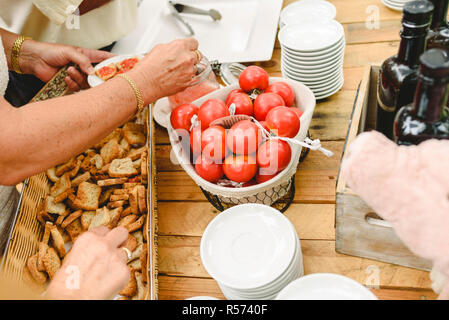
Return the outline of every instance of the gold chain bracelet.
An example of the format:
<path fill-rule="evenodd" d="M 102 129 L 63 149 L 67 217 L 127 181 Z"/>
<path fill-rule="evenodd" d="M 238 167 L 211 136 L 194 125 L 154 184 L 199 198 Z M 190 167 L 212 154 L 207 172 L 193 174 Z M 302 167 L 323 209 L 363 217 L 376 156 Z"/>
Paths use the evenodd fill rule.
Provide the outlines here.
<path fill-rule="evenodd" d="M 13 70 L 17 73 L 22 74 L 21 67 L 20 69 L 19 61 L 20 51 L 23 43 L 27 40 L 31 40 L 31 38 L 20 35 L 16 40 L 12 48 L 11 59 L 12 66 Z"/>
<path fill-rule="evenodd" d="M 137 101 L 137 111 L 140 112 L 144 109 L 144 101 L 142 97 L 141 91 L 140 91 L 135 83 L 128 75 L 124 74 L 119 74 L 118 77 L 120 77 L 126 80 L 132 88 L 135 94 Z"/>

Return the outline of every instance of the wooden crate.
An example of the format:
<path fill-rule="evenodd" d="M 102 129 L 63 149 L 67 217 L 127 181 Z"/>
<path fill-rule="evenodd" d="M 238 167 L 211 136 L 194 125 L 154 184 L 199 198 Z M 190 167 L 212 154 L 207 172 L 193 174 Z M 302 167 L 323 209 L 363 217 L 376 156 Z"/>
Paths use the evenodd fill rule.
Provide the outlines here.
<path fill-rule="evenodd" d="M 28 257 L 36 253 L 43 234 L 43 226 L 37 221 L 37 211 L 38 205 L 49 192 L 50 183 L 45 173 L 41 173 L 27 179 L 23 184 L 18 206 L 0 267 L 0 271 L 10 280 L 17 281 L 19 285 L 24 281 L 23 274 Z M 154 126 L 151 107 L 145 114 L 148 134 L 147 141 L 149 149 L 148 160 L 148 212 L 146 221 L 148 230 L 147 239 L 148 246 L 147 267 L 147 291 L 144 299 L 151 300 L 158 300 L 158 292 L 157 243 L 157 220 L 156 173 Z M 48 82 L 32 101 L 33 102 L 45 100 L 65 95 L 68 91 L 64 80 L 67 75 L 67 68 L 63 68 L 53 79 Z"/>
<path fill-rule="evenodd" d="M 342 253 L 424 270 L 431 270 L 430 262 L 415 255 L 404 245 L 388 222 L 383 220 L 356 194 L 348 187 L 339 172 L 336 194 L 336 251 Z M 345 157 L 346 149 L 359 133 L 374 129 L 376 125 L 377 94 L 378 66 L 367 66 L 354 105 L 342 157 Z"/>

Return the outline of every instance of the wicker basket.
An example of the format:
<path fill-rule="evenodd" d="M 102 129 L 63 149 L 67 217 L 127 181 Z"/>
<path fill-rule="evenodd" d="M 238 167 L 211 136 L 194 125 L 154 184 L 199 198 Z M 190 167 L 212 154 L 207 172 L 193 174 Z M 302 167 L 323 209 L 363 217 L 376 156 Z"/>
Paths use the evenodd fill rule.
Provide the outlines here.
<path fill-rule="evenodd" d="M 19 203 L 2 261 L 0 270 L 8 279 L 21 283 L 25 282 L 24 273 L 28 257 L 34 254 L 38 251 L 38 245 L 42 238 L 44 229 L 37 219 L 37 209 L 40 203 L 49 192 L 50 183 L 45 173 L 41 173 L 27 179 L 23 184 Z M 146 221 L 147 225 L 148 235 L 147 234 L 149 253 L 147 258 L 148 274 L 148 280 L 146 299 L 154 300 L 158 298 L 157 267 L 157 239 L 156 235 L 157 221 L 157 216 L 155 180 L 156 171 L 154 157 L 154 141 L 152 132 L 154 132 L 153 122 L 147 121 L 152 118 L 151 113 L 152 109 L 148 108 L 149 112 L 145 114 L 148 135 L 147 140 L 149 149 L 148 164 L 148 213 Z M 67 87 L 64 80 L 67 73 L 64 67 L 37 95 L 32 101 L 39 101 L 61 96 L 67 93 Z"/>
<path fill-rule="evenodd" d="M 170 140 L 172 147 L 172 151 L 175 156 L 176 161 L 180 164 L 187 173 L 202 189 L 209 201 L 214 197 L 220 202 L 227 205 L 232 205 L 248 203 L 258 203 L 267 205 L 271 205 L 288 194 L 293 184 L 292 179 L 297 171 L 297 167 L 301 154 L 302 147 L 295 144 L 289 143 L 292 150 L 292 156 L 289 165 L 285 169 L 272 179 L 268 181 L 254 186 L 239 188 L 233 188 L 225 187 L 206 181 L 197 174 L 190 160 L 189 152 L 185 152 L 189 145 L 187 141 L 181 141 L 177 133 L 171 126 L 170 121 L 167 121 Z M 282 81 L 288 83 L 292 88 L 296 97 L 296 104 L 303 112 L 301 119 L 301 128 L 295 139 L 301 141 L 306 138 L 316 103 L 315 98 L 311 90 L 301 83 L 289 79 L 272 77 L 270 83 Z M 193 102 L 195 105 L 199 106 L 208 99 L 214 98 L 224 101 L 231 90 L 239 88 L 238 83 L 213 92 Z"/>

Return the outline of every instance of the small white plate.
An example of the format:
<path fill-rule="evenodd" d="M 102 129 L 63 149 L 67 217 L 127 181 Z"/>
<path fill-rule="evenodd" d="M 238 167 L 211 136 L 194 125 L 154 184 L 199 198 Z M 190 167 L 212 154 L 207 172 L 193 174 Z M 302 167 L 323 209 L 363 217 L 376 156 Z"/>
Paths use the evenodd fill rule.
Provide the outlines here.
<path fill-rule="evenodd" d="M 335 19 L 336 15 L 336 7 L 331 3 L 327 1 L 319 0 L 300 0 L 302 1 L 295 2 L 285 7 L 282 11 L 280 17 L 280 26 L 281 28 L 287 25 L 294 24 L 298 21 L 329 21 Z"/>
<path fill-rule="evenodd" d="M 138 57 L 140 61 L 144 56 L 145 55 L 140 54 L 127 54 L 125 55 L 118 55 L 103 61 L 95 66 L 95 71 L 99 70 L 99 69 L 112 63 L 117 63 L 129 58 Z M 95 74 L 88 76 L 87 80 L 90 87 L 95 87 L 105 82 Z"/>
<path fill-rule="evenodd" d="M 329 90 L 329 91 L 321 93 L 317 93 L 316 98 L 316 100 L 320 100 L 325 99 L 335 94 L 339 91 L 340 91 L 343 86 L 344 82 L 344 79 L 340 84 L 332 89 Z"/>
<path fill-rule="evenodd" d="M 302 277 L 292 282 L 280 292 L 276 299 L 279 300 L 377 300 L 377 297 L 368 289 L 354 280 L 344 276 L 336 274 L 324 273 L 318 273 Z"/>
<path fill-rule="evenodd" d="M 310 56 L 301 55 L 294 53 L 292 53 L 284 47 L 280 46 L 282 47 L 282 54 L 286 55 L 290 58 L 302 61 L 319 63 L 324 60 L 336 56 L 334 55 L 343 52 L 345 52 L 345 43 L 343 40 L 340 45 L 338 47 L 332 48 L 333 49 L 328 51 L 318 54 L 320 55 L 308 55 Z"/>
<path fill-rule="evenodd" d="M 320 66 L 331 62 L 337 60 L 342 57 L 345 53 L 343 49 L 338 52 L 338 51 L 333 52 L 327 57 L 321 58 L 323 59 L 312 60 L 304 59 L 303 57 L 299 57 L 288 54 L 286 51 L 281 51 L 281 59 L 287 61 L 291 64 L 295 64 L 301 66 L 311 66 L 309 67 L 316 66 Z"/>
<path fill-rule="evenodd" d="M 286 59 L 281 59 L 281 62 L 283 66 L 294 73 L 302 74 L 306 73 L 307 74 L 320 72 L 331 69 L 334 67 L 342 65 L 344 59 L 344 55 L 340 55 L 342 54 L 336 56 L 334 60 L 330 60 L 330 61 L 323 63 L 319 65 L 307 66 L 302 65 L 295 62 L 292 62 Z"/>
<path fill-rule="evenodd" d="M 288 47 L 281 44 L 281 48 L 286 54 L 299 58 L 312 58 L 319 59 L 324 58 L 322 57 L 330 54 L 328 53 L 332 53 L 339 52 L 345 49 L 346 42 L 344 37 L 331 46 L 322 50 L 313 52 L 302 52 L 294 50 Z"/>
<path fill-rule="evenodd" d="M 224 211 L 212 220 L 207 227 L 202 237 L 200 249 L 202 262 L 205 268 L 214 279 L 228 287 L 236 289 L 248 289 L 261 287 L 272 282 L 283 274 L 292 262 L 296 250 L 296 236 L 292 229 L 291 224 L 287 218 L 273 207 L 257 204 L 245 204 L 233 207 Z"/>
<path fill-rule="evenodd" d="M 319 52 L 324 50 L 333 46 L 344 37 L 344 30 L 342 25 L 338 22 L 334 20 L 321 23 L 304 22 L 286 26 L 280 30 L 278 38 L 281 44 L 282 45 L 292 50 L 307 53 Z"/>
<path fill-rule="evenodd" d="M 299 73 L 300 72 L 294 72 L 287 68 L 281 63 L 281 72 L 287 74 L 291 77 L 302 80 L 307 81 L 315 81 L 323 79 L 325 77 L 330 77 L 330 75 L 338 72 L 343 69 L 342 68 L 342 64 L 339 64 L 325 70 L 321 70 L 319 69 L 314 72 L 307 73 L 303 72 Z"/>

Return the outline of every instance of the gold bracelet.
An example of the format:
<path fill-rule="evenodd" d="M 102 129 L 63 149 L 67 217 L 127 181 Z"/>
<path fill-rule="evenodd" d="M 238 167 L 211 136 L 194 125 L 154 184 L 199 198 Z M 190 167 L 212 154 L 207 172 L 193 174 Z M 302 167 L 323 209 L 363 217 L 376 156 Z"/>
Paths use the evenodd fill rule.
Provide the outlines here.
<path fill-rule="evenodd" d="M 141 91 L 140 91 L 135 83 L 128 75 L 124 74 L 119 74 L 118 77 L 120 77 L 126 80 L 132 88 L 135 94 L 137 101 L 137 111 L 140 112 L 144 109 L 144 101 L 142 97 Z"/>
<path fill-rule="evenodd" d="M 23 74 L 20 68 L 19 61 L 20 52 L 23 42 L 27 40 L 31 40 L 31 38 L 20 35 L 16 40 L 12 48 L 11 59 L 12 66 L 13 70 L 14 71 L 19 74 Z"/>

